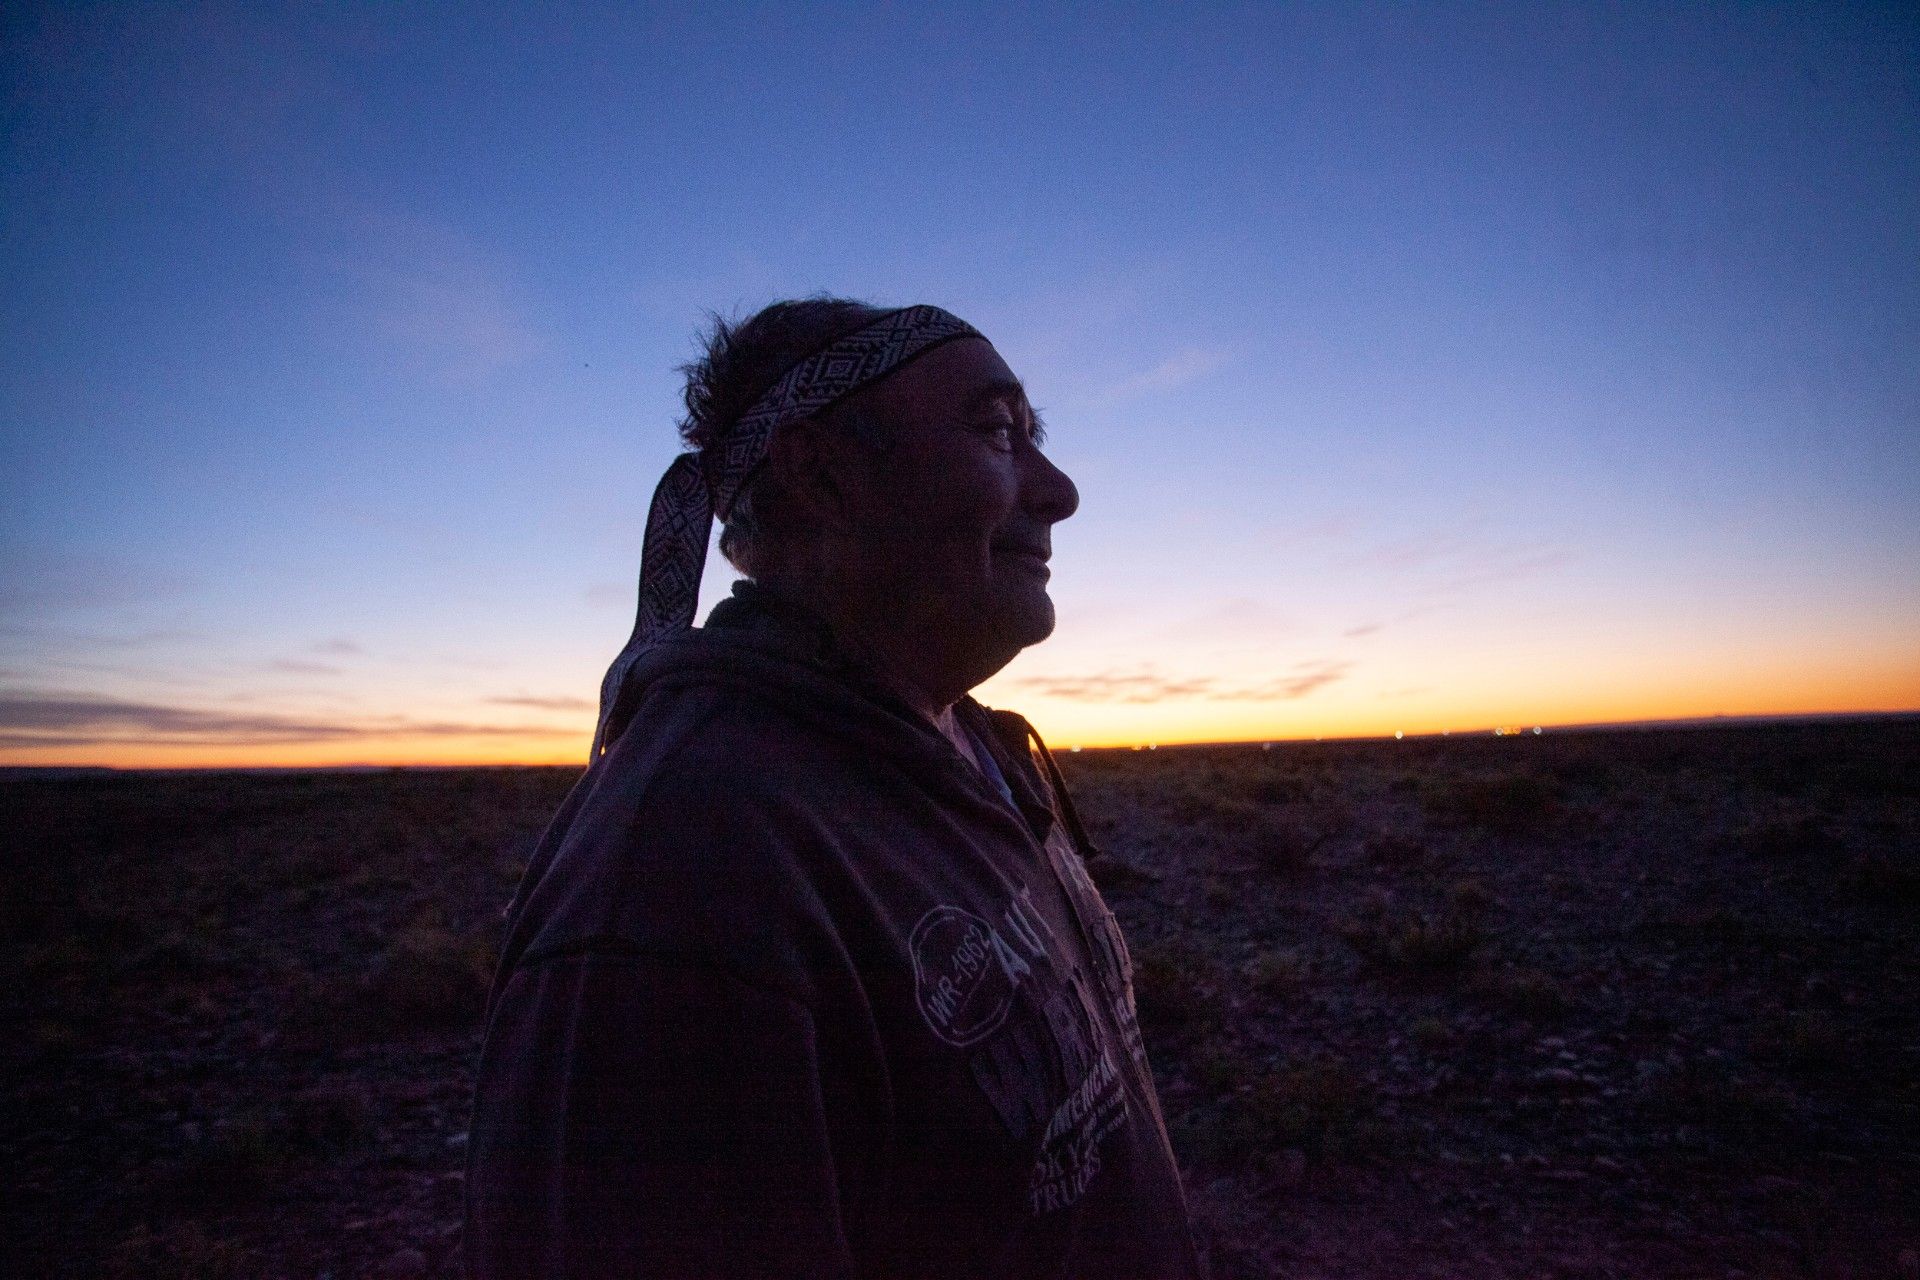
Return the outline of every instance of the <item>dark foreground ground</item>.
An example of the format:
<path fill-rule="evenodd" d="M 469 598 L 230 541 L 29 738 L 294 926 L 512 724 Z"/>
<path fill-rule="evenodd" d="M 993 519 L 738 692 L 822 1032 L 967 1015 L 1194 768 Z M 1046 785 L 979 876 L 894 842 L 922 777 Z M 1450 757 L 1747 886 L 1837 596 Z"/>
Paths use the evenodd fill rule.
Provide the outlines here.
<path fill-rule="evenodd" d="M 1099 874 L 1134 945 L 1150 1048 L 1216 1277 L 1920 1277 L 1920 722 L 1083 753 L 1063 758 L 1099 840 L 1121 858 Z M 0 1082 L 0 1274 L 179 1277 L 456 1275 L 465 1111 L 497 915 L 572 771 L 519 769 L 358 774 L 130 775 L 0 782 L 1 904 Z"/>

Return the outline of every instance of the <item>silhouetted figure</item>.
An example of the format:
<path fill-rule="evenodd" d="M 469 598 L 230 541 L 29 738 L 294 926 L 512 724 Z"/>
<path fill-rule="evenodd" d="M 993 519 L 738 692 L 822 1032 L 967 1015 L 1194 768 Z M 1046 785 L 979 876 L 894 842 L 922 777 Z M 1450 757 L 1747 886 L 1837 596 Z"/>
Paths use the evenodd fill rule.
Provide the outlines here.
<path fill-rule="evenodd" d="M 739 326 L 715 323 L 704 358 L 687 368 L 685 454 L 662 481 L 649 519 L 635 635 L 606 678 L 593 762 L 542 840 L 521 888 L 492 996 L 471 1135 L 467 1251 L 474 1276 L 1190 1277 L 1200 1275 L 1179 1180 L 1136 1024 L 1127 949 L 1082 864 L 1090 850 L 1046 751 L 1020 716 L 984 709 L 967 692 L 1051 632 L 1050 527 L 1076 510 L 1076 488 L 1040 451 L 1040 428 L 1020 384 L 988 341 L 947 312 L 820 299 L 774 304 Z M 725 522 L 720 548 L 747 578 L 693 630 L 694 595 L 714 514 Z"/>

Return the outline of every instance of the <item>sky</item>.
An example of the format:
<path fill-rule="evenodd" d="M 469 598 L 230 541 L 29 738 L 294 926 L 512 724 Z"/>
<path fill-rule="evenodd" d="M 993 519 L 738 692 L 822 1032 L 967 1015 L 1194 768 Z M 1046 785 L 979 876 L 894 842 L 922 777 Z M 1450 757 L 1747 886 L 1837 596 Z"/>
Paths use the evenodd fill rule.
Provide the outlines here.
<path fill-rule="evenodd" d="M 1688 717 L 1920 709 L 1920 15 L 1903 5 L 701 5 L 7 7 L 0 72 L 0 763 L 144 766 L 582 762 L 600 675 L 629 632 L 645 502 L 677 445 L 679 374 L 703 317 L 817 292 L 953 309 L 992 339 L 1048 419 L 1050 454 L 1079 484 L 1080 513 L 1054 530 L 1057 631 L 976 692 L 1028 715 L 1054 745 L 1281 739 Z M 703 611 L 732 575 L 710 556 Z"/>

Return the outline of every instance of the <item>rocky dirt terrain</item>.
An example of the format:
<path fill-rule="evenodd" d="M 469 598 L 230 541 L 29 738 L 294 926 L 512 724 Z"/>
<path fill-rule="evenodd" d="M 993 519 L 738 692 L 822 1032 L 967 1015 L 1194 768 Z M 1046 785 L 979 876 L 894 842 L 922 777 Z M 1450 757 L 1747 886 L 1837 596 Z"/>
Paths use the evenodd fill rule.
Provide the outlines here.
<path fill-rule="evenodd" d="M 1144 1024 L 1215 1277 L 1920 1277 L 1920 720 L 1076 753 L 1061 758 L 1101 845 L 1095 872 L 1133 943 Z M 466 1105 L 498 916 L 537 834 L 576 776 L 570 770 L 492 769 L 348 773 L 14 776 L 0 782 L 3 934 L 0 1271 L 9 1276 L 402 1277 L 456 1275 Z"/>

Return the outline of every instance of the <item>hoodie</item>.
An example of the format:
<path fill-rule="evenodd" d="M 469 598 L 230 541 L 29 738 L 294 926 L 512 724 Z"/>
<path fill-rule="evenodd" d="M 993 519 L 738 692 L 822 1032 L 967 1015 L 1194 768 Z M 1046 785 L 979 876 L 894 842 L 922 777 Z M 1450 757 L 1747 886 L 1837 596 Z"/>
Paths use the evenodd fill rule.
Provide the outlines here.
<path fill-rule="evenodd" d="M 469 1142 L 466 1255 L 473 1277 L 1081 1277 L 1178 1279 L 1202 1274 L 1136 1018 L 1126 944 L 1082 865 L 1089 848 L 1042 746 L 1022 718 L 965 700 L 956 711 L 1000 778 L 985 776 L 934 727 L 873 684 L 812 617 L 745 583 L 700 628 L 650 650 L 629 675 L 607 749 L 570 794 L 537 848 L 514 906 L 490 1003 Z"/>

